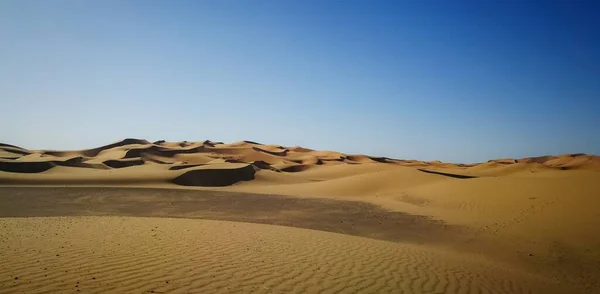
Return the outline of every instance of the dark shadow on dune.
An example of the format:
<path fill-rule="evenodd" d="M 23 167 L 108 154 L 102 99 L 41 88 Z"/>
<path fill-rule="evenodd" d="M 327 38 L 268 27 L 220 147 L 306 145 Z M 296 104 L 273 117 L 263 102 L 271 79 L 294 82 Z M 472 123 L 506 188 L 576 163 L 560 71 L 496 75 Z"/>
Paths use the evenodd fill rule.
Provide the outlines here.
<path fill-rule="evenodd" d="M 253 180 L 255 172 L 253 165 L 246 165 L 246 166 L 238 168 L 208 169 L 198 169 L 189 171 L 171 180 L 172 183 L 185 186 L 193 186 L 216 187 L 229 186 L 238 182 Z"/>
<path fill-rule="evenodd" d="M 391 163 L 389 159 L 390 158 L 382 157 L 368 157 L 372 160 L 376 162 L 383 163 Z"/>
<path fill-rule="evenodd" d="M 253 161 L 252 164 L 254 166 L 258 169 L 261 170 L 269 170 L 280 173 L 282 171 L 278 169 L 273 167 L 268 163 L 264 161 Z"/>
<path fill-rule="evenodd" d="M 256 142 L 248 140 L 244 140 L 241 142 L 257 145 L 263 145 L 263 144 Z"/>
<path fill-rule="evenodd" d="M 140 139 L 127 138 L 127 139 L 107 145 L 96 148 L 85 150 L 83 152 L 84 155 L 89 157 L 93 157 L 97 155 L 101 152 L 105 150 L 111 149 L 117 147 L 128 145 L 137 144 L 150 144 L 150 142 L 146 140 Z"/>
<path fill-rule="evenodd" d="M 423 169 L 418 169 L 419 171 L 427 173 L 436 174 L 454 178 L 463 179 L 468 179 L 477 178 L 477 176 L 462 175 L 458 174 L 446 173 L 442 172 L 434 171 Z"/>
<path fill-rule="evenodd" d="M 52 168 L 57 165 L 49 161 L 47 162 L 33 162 L 11 161 L 0 161 L 0 171 L 10 172 L 17 173 L 39 173 Z"/>
<path fill-rule="evenodd" d="M 165 147 L 157 146 L 152 146 L 140 148 L 135 148 L 128 150 L 123 158 L 135 158 L 143 156 L 145 154 L 149 154 L 162 156 L 167 157 L 172 157 L 178 154 L 188 154 L 204 152 L 204 146 L 200 146 L 186 149 L 176 149 Z M 183 147 L 188 147 L 187 145 Z"/>
<path fill-rule="evenodd" d="M 305 153 L 307 152 L 311 152 L 315 151 L 315 150 L 298 146 L 293 146 L 295 147 L 290 147 L 289 150 L 291 150 L 295 152 Z"/>
<path fill-rule="evenodd" d="M 203 143 L 203 145 L 208 145 L 206 146 L 214 147 L 216 145 L 223 145 L 224 143 L 225 142 L 218 141 L 214 142 L 216 141 L 205 140 Z"/>
<path fill-rule="evenodd" d="M 309 169 L 313 167 L 313 165 L 303 164 L 299 164 L 301 165 L 294 165 L 282 168 L 280 170 L 284 172 L 288 172 L 291 173 L 304 171 Z"/>
<path fill-rule="evenodd" d="M 128 150 L 123 157 L 123 159 L 133 158 L 137 158 L 141 157 L 144 153 L 157 154 L 160 147 L 153 145 L 154 146 L 139 148 L 133 148 Z"/>
<path fill-rule="evenodd" d="M 125 188 L 82 188 L 0 187 L 0 217 L 86 216 L 131 216 L 196 218 L 270 224 L 312 229 L 346 234 L 390 241 L 403 241 L 426 242 L 446 241 L 461 236 L 462 228 L 450 225 L 422 216 L 410 215 L 405 213 L 389 211 L 375 205 L 362 202 L 299 198 L 270 195 L 189 190 Z"/>
<path fill-rule="evenodd" d="M 280 151 L 275 151 L 277 152 L 265 150 L 257 147 L 252 147 L 253 150 L 259 152 L 261 152 L 276 156 L 286 156 L 289 150 L 285 149 L 283 149 Z"/>
<path fill-rule="evenodd" d="M 4 143 L 0 143 L 0 147 L 8 147 L 20 149 L 24 149 L 24 148 L 17 146 Z"/>
<path fill-rule="evenodd" d="M 68 154 L 77 153 L 87 157 L 93 157 L 97 156 L 100 152 L 117 147 L 125 146 L 126 145 L 141 144 L 146 145 L 151 143 L 145 140 L 141 139 L 128 138 L 121 141 L 99 147 L 91 149 L 87 149 L 78 151 L 64 151 L 48 150 L 44 151 L 44 154 L 52 155 L 57 156 L 64 156 Z"/>
<path fill-rule="evenodd" d="M 108 160 L 103 162 L 103 164 L 112 168 L 121 168 L 139 165 L 143 165 L 144 161 L 140 159 L 129 159 L 125 160 Z"/>
<path fill-rule="evenodd" d="M 547 155 L 543 156 L 532 157 L 526 158 L 518 159 L 515 161 L 519 163 L 522 162 L 526 162 L 524 163 L 533 162 L 543 164 L 547 161 L 553 158 L 553 156 Z"/>
<path fill-rule="evenodd" d="M 54 161 L 53 160 L 47 161 L 35 161 L 31 162 L 25 161 L 0 161 L 0 171 L 12 172 L 17 173 L 38 173 L 43 172 L 57 166 L 79 167 L 96 168 L 95 166 L 88 164 L 83 163 L 83 157 L 75 157 L 62 161 L 58 160 Z"/>
<path fill-rule="evenodd" d="M 7 144 L 0 143 L 0 147 L 1 149 L 11 153 L 13 153 L 21 155 L 27 155 L 33 153 L 30 151 L 20 147 Z"/>

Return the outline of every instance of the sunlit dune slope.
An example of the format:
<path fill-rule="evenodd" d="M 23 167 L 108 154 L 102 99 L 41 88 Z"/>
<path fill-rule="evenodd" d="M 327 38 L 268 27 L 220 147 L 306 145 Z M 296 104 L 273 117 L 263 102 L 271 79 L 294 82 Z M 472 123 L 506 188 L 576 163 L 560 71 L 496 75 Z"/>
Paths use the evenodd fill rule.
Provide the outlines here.
<path fill-rule="evenodd" d="M 31 150 L 8 144 L 0 144 L 0 184 L 112 184 L 172 184 L 186 186 L 227 186 L 256 179 L 261 183 L 269 184 L 294 183 L 313 183 L 302 189 L 313 189 L 318 194 L 354 194 L 382 192 L 404 186 L 403 182 L 411 181 L 410 185 L 419 185 L 427 182 L 440 180 L 439 176 L 432 176 L 436 171 L 446 176 L 453 175 L 474 177 L 515 175 L 523 175 L 564 170 L 600 170 L 600 157 L 591 155 L 578 154 L 517 159 L 504 159 L 469 165 L 411 160 L 401 160 L 331 151 L 319 151 L 301 147 L 286 147 L 278 145 L 266 145 L 250 141 L 243 141 L 227 144 L 207 140 L 202 142 L 173 142 L 157 141 L 153 143 L 140 139 L 127 139 L 97 148 L 74 151 Z M 355 181 L 370 182 L 357 188 Z M 332 180 L 330 187 L 318 182 Z M 417 169 L 423 173 L 430 171 L 430 175 L 418 175 Z"/>

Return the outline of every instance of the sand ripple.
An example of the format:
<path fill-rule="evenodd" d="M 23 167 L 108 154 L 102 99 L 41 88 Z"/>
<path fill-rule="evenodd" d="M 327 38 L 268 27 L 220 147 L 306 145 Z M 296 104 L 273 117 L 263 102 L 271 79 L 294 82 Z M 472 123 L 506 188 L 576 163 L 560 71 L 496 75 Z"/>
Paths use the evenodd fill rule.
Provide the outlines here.
<path fill-rule="evenodd" d="M 344 293 L 561 293 L 560 289 L 539 277 L 504 268 L 500 265 L 472 255 L 451 254 L 431 248 L 419 247 L 325 232 L 269 225 L 203 220 L 119 217 L 54 217 L 50 218 L 0 218 L 0 293 L 78 293 Z"/>

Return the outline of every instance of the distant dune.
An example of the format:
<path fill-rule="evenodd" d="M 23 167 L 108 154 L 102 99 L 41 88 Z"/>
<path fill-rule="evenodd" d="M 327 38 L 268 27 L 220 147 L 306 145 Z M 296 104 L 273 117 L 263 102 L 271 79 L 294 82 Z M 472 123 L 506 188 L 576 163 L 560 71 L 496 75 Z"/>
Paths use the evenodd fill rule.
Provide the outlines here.
<path fill-rule="evenodd" d="M 107 181 L 114 184 L 122 177 L 124 183 L 134 182 L 136 177 L 140 182 L 148 182 L 148 178 L 144 179 L 146 170 L 157 183 L 170 183 L 187 186 L 225 186 L 254 179 L 253 173 L 261 172 L 289 174 L 324 169 L 328 166 L 337 165 L 344 166 L 329 174 L 328 179 L 353 173 L 354 165 L 375 164 L 400 167 L 416 167 L 423 171 L 437 172 L 441 175 L 465 175 L 469 177 L 506 175 L 527 172 L 531 173 L 558 170 L 600 170 L 600 157 L 592 155 L 576 154 L 515 159 L 500 159 L 471 165 L 444 163 L 438 161 L 428 162 L 413 160 L 401 160 L 363 155 L 347 154 L 331 151 L 318 151 L 301 147 L 285 147 L 277 145 L 266 145 L 250 141 L 242 141 L 229 144 L 209 141 L 199 142 L 172 142 L 158 141 L 153 143 L 140 139 L 127 139 L 93 149 L 73 151 L 31 150 L 7 144 L 0 144 L 0 173 L 0 183 L 11 184 L 62 184 L 93 183 L 102 184 Z M 135 170 L 122 168 L 138 166 Z"/>
<path fill-rule="evenodd" d="M 583 293 L 600 293 L 600 184 L 600 156 L 577 154 L 523 158 L 503 158 L 475 164 L 462 164 L 389 158 L 329 151 L 320 151 L 298 146 L 289 147 L 244 141 L 228 144 L 210 141 L 196 142 L 151 142 L 139 139 L 128 139 L 93 149 L 71 151 L 33 150 L 0 143 L 0 186 L 66 186 L 131 187 L 196 190 L 279 195 L 294 199 L 318 199 L 366 202 L 390 211 L 425 217 L 463 229 L 465 236 L 444 245 L 445 249 L 457 252 L 469 252 L 511 264 L 514 270 L 538 274 L 562 285 L 569 285 Z M 413 266 L 440 266 L 429 273 L 431 278 L 421 281 L 419 293 L 430 293 L 425 289 L 467 289 L 461 286 L 447 284 L 461 275 L 451 263 L 442 265 L 431 261 L 427 252 L 415 252 Z M 498 280 L 489 281 L 472 289 L 493 289 L 500 293 L 527 292 L 530 285 L 504 271 L 482 271 L 475 280 L 499 273 Z M 298 253 L 298 258 L 312 258 L 317 255 L 334 256 L 335 245 L 325 243 L 324 247 L 309 255 Z M 380 285 L 354 285 L 348 289 L 369 289 L 373 292 L 386 291 L 389 280 Z M 383 245 L 372 245 L 385 247 L 376 258 L 381 263 L 387 262 L 382 253 L 404 252 L 405 248 L 389 248 Z M 345 244 L 357 252 L 363 250 L 354 245 L 365 241 L 345 239 Z M 233 244 L 222 248 L 233 252 L 244 252 Z M 259 222 L 268 222 L 269 215 L 252 216 Z M 516 289 L 502 281 L 503 277 L 512 277 L 506 283 L 528 287 Z M 238 276 L 239 280 L 254 285 L 251 277 Z M 269 248 L 277 248 L 283 243 L 274 239 Z M 336 275 L 356 274 L 337 268 Z M 326 225 L 327 230 L 336 232 L 336 226 Z M 435 280 L 439 283 L 430 287 L 424 284 Z M 310 239 L 311 234 L 293 231 Z M 177 243 L 169 241 L 165 246 L 173 247 Z M 407 275 L 412 275 L 413 269 L 405 268 Z M 263 227 L 247 227 L 261 231 Z M 297 217 L 299 212 L 287 212 Z M 218 224 L 229 229 L 230 224 Z M 547 293 L 535 289 L 533 293 Z M 373 257 L 360 255 L 366 260 Z M 40 225 L 32 220 L 30 225 Z"/>

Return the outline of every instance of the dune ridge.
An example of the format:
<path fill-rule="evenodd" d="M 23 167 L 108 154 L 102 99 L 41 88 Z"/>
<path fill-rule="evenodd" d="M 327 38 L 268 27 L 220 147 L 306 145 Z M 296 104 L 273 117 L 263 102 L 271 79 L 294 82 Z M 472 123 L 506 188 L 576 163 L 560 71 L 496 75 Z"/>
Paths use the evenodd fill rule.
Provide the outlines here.
<path fill-rule="evenodd" d="M 594 155 L 572 154 L 514 159 L 499 159 L 477 164 L 457 164 L 434 161 L 402 160 L 356 154 L 348 154 L 332 151 L 319 151 L 298 146 L 288 147 L 277 145 L 268 145 L 250 141 L 241 141 L 228 144 L 207 140 L 200 142 L 167 142 L 162 140 L 152 143 L 146 140 L 129 138 L 107 145 L 90 149 L 70 151 L 42 150 L 28 150 L 24 148 L 4 143 L 0 144 L 0 183 L 19 183 L 36 184 L 36 179 L 42 182 L 52 181 L 58 184 L 73 182 L 73 178 L 69 179 L 69 174 L 81 173 L 81 169 L 99 169 L 111 174 L 113 170 L 138 166 L 163 165 L 163 182 L 182 185 L 215 186 L 231 185 L 243 181 L 253 180 L 245 173 L 222 172 L 231 169 L 237 164 L 244 163 L 254 168 L 257 172 L 264 171 L 291 174 L 299 174 L 322 166 L 341 165 L 346 166 L 376 164 L 418 168 L 422 171 L 461 178 L 504 175 L 527 171 L 531 173 L 558 170 L 600 170 L 600 157 Z M 63 183 L 58 178 L 44 177 L 59 166 L 73 169 L 61 169 Z M 16 173 L 39 174 L 39 177 L 30 176 L 26 178 L 20 178 L 6 173 Z M 214 165 L 211 169 L 202 165 Z M 205 179 L 188 180 L 201 177 Z M 189 179 L 182 182 L 182 178 Z"/>

